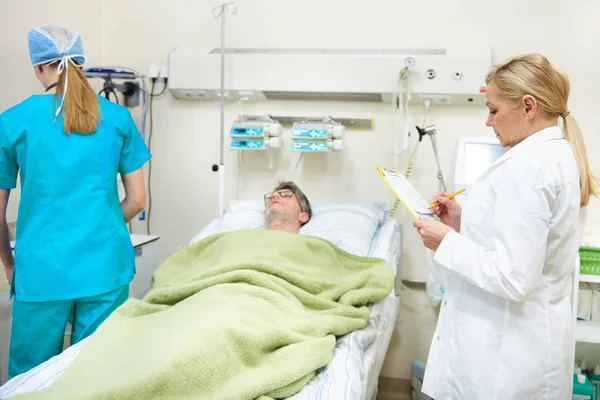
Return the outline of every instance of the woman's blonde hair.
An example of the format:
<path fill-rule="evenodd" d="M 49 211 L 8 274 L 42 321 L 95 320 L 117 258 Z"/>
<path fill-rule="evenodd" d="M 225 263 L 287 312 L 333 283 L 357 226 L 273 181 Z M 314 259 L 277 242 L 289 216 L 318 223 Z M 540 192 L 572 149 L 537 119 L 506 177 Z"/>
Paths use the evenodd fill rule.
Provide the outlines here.
<path fill-rule="evenodd" d="M 60 75 L 56 92 L 56 97 L 57 103 L 60 103 L 59 99 L 64 91 L 65 79 L 68 79 L 68 89 L 65 96 L 62 110 L 64 122 L 64 131 L 67 135 L 71 133 L 90 134 L 96 132 L 100 118 L 100 110 L 99 99 L 79 67 L 68 59 L 68 75 L 65 68 Z"/>
<path fill-rule="evenodd" d="M 547 115 L 558 118 L 563 117 L 563 133 L 565 138 L 570 144 L 573 150 L 579 170 L 581 194 L 581 207 L 585 207 L 589 201 L 590 197 L 598 194 L 598 189 L 594 175 L 591 169 L 583 137 L 579 125 L 568 109 L 568 99 L 570 91 L 570 83 L 566 75 L 554 67 L 544 56 L 537 54 L 526 54 L 510 59 L 499 65 L 495 66 L 485 79 L 488 85 L 493 82 L 498 88 L 500 96 L 506 99 L 511 103 L 518 104 L 525 95 L 530 95 L 534 97 L 541 108 Z"/>

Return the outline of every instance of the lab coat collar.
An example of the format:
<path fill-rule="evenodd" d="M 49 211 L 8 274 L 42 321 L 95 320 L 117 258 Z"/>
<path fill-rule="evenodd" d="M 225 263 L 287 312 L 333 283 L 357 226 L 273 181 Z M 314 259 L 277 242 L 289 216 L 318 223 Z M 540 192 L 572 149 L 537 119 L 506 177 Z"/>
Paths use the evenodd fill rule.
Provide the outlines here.
<path fill-rule="evenodd" d="M 533 134 L 522 141 L 515 146 L 511 148 L 505 153 L 484 173 L 479 177 L 478 181 L 483 179 L 490 174 L 489 173 L 512 157 L 512 156 L 521 152 L 527 152 L 536 151 L 537 147 L 541 142 L 565 139 L 561 130 L 558 126 L 551 126 L 553 127 L 546 128 Z"/>

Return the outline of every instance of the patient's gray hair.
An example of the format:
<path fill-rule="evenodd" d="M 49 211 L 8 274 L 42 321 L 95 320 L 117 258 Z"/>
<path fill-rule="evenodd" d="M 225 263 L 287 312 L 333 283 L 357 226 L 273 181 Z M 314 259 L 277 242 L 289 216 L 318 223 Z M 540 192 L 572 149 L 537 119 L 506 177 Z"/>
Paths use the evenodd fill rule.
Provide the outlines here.
<path fill-rule="evenodd" d="M 312 216 L 312 211 L 310 203 L 307 197 L 298 186 L 294 182 L 290 181 L 280 181 L 277 185 L 273 191 L 275 192 L 281 190 L 286 190 L 284 189 L 290 190 L 295 194 L 297 198 L 302 212 L 306 212 L 309 217 L 309 221 Z"/>

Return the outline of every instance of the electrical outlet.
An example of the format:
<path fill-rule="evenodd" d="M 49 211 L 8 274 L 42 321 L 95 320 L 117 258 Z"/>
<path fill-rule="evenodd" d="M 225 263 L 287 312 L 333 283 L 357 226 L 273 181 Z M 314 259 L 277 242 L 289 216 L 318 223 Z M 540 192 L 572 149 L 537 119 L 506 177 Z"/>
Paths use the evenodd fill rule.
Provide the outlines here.
<path fill-rule="evenodd" d="M 157 78 L 161 79 L 168 78 L 168 66 L 150 66 L 148 77 L 151 78 Z"/>
<path fill-rule="evenodd" d="M 463 72 L 459 70 L 454 70 L 452 74 L 452 78 L 457 81 L 461 80 L 463 77 Z"/>
<path fill-rule="evenodd" d="M 431 101 L 431 105 L 447 105 L 451 104 L 452 99 L 452 95 L 438 95 L 430 94 L 432 95 L 424 94 L 420 94 L 419 96 L 422 103 L 424 103 L 427 99 Z"/>

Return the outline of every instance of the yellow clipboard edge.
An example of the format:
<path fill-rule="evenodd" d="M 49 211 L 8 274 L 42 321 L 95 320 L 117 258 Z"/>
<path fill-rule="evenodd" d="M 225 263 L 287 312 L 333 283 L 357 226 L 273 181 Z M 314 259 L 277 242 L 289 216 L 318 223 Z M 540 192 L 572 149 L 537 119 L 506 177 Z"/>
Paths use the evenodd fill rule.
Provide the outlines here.
<path fill-rule="evenodd" d="M 384 168 L 378 167 L 376 167 L 376 169 L 386 184 L 395 195 L 399 201 L 400 201 L 413 217 L 418 221 L 419 217 L 405 202 L 395 191 L 387 180 L 385 176 Z"/>

